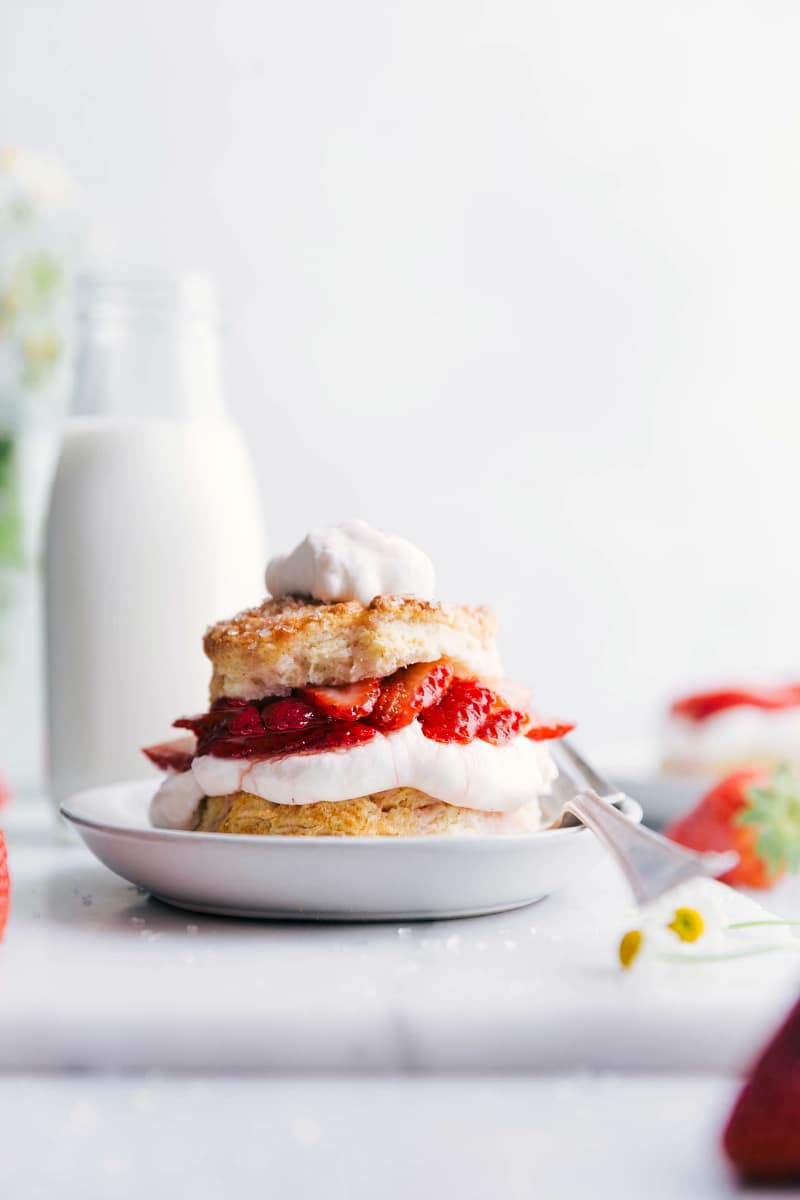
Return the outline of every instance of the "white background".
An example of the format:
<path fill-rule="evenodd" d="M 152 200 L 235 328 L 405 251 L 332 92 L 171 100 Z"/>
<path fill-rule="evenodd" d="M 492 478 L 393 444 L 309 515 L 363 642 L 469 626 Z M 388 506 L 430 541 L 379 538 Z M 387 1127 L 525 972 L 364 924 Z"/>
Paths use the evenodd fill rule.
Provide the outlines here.
<path fill-rule="evenodd" d="M 269 0 L 16 0 L 0 11 L 0 140 L 58 151 L 81 179 L 118 252 L 135 261 L 206 267 L 217 276 L 227 302 L 230 398 L 259 466 L 273 548 L 325 520 L 358 514 L 417 539 L 439 563 L 442 595 L 496 605 L 509 670 L 533 683 L 541 708 L 578 717 L 589 743 L 618 742 L 645 732 L 671 688 L 728 674 L 799 672 L 797 550 L 800 329 L 800 7 L 792 0 L 672 0 L 671 4 L 617 0 L 404 0 Z"/>

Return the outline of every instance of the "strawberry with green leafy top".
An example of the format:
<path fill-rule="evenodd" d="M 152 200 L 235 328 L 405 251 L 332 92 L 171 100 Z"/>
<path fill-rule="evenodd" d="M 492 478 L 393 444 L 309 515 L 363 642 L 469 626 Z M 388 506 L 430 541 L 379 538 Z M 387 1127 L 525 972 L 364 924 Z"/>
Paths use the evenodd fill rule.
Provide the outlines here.
<path fill-rule="evenodd" d="M 792 769 L 783 765 L 773 771 L 755 767 L 735 772 L 722 780 L 704 796 L 694 809 L 670 825 L 664 832 L 674 841 L 700 851 L 736 850 L 739 855 L 740 862 L 721 878 L 725 883 L 756 888 L 768 888 L 788 870 L 797 870 L 800 866 L 800 779 Z"/>

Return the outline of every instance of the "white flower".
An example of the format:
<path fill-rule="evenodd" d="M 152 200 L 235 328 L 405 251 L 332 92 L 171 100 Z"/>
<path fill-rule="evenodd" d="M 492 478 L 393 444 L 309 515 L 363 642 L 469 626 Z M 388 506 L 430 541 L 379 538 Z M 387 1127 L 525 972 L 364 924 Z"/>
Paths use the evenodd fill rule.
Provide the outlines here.
<path fill-rule="evenodd" d="M 617 947 L 620 964 L 639 973 L 644 969 L 660 968 L 691 960 L 708 963 L 733 961 L 772 950 L 800 947 L 789 926 L 749 897 L 717 881 L 700 878 L 684 883 L 635 913 L 628 929 L 622 935 Z"/>
<path fill-rule="evenodd" d="M 83 226 L 83 204 L 80 190 L 58 159 L 25 149 L 0 149 L 0 426 L 14 428 L 24 407 L 24 398 L 36 394 L 39 407 L 52 391 L 64 391 L 73 338 L 73 285 Z M 49 398 L 45 407 L 53 408 Z"/>
<path fill-rule="evenodd" d="M 35 213 L 41 216 L 77 211 L 82 205 L 82 196 L 77 184 L 57 158 L 20 147 L 2 147 L 0 151 L 0 211 L 11 205 L 25 204 Z"/>

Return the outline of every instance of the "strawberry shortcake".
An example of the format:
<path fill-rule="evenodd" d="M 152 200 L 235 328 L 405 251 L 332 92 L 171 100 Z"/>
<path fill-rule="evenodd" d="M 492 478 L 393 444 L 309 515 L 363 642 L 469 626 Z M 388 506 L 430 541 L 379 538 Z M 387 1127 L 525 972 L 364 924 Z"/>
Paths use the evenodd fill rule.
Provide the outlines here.
<path fill-rule="evenodd" d="M 166 775 L 151 804 L 151 822 L 159 827 L 237 834 L 381 836 L 529 832 L 540 827 L 539 798 L 547 793 L 557 772 L 546 743 L 568 732 L 569 724 L 544 721 L 534 714 L 527 689 L 503 677 L 495 642 L 496 620 L 486 608 L 442 603 L 434 598 L 434 570 L 429 558 L 409 542 L 356 521 L 311 533 L 290 554 L 272 560 L 266 573 L 270 596 L 262 604 L 208 629 L 203 646 L 212 666 L 209 710 L 174 722 L 186 735 L 144 751 Z"/>
<path fill-rule="evenodd" d="M 670 705 L 664 728 L 662 766 L 667 773 L 718 778 L 732 771 L 751 766 L 773 767 L 783 763 L 800 764 L 800 684 L 790 682 L 777 684 L 736 684 L 681 696 Z"/>

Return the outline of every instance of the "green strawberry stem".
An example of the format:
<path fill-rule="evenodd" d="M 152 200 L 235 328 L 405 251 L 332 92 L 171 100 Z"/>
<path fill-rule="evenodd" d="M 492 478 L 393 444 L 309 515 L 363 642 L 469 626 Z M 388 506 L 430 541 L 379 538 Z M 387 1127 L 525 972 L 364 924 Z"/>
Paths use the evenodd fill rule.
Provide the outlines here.
<path fill-rule="evenodd" d="M 12 433 L 0 433 L 0 566 L 20 566 L 22 562 L 22 515 L 16 466 L 15 441 Z"/>
<path fill-rule="evenodd" d="M 735 819 L 739 825 L 752 828 L 755 835 L 755 851 L 774 875 L 785 869 L 796 871 L 800 866 L 800 780 L 795 772 L 786 764 L 775 769 L 765 785 L 748 787 L 746 794 L 746 806 Z"/>

